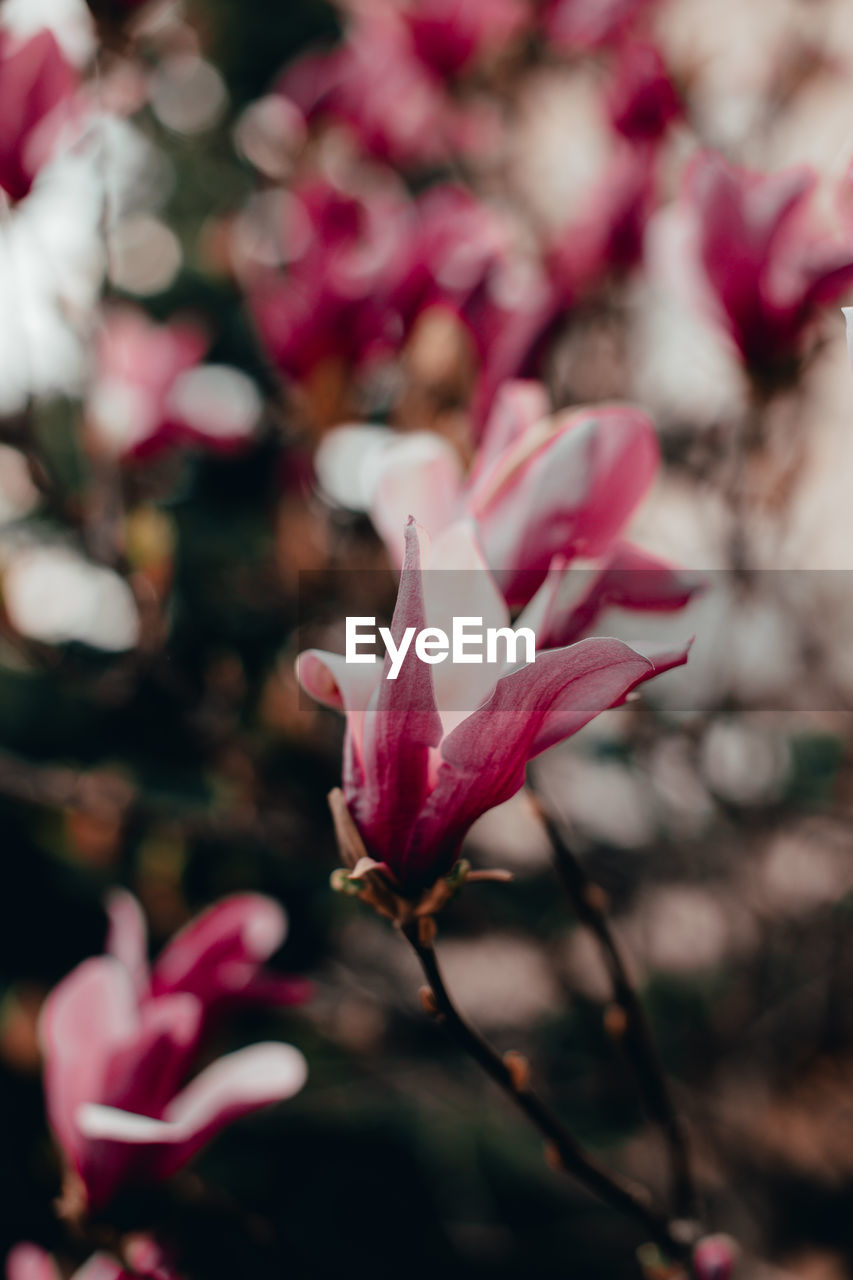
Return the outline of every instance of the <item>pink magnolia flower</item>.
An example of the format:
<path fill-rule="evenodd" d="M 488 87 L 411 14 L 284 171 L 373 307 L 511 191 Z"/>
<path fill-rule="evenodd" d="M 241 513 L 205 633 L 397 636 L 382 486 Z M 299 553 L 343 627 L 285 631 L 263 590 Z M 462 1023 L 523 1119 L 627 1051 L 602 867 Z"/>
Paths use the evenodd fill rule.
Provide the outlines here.
<path fill-rule="evenodd" d="M 413 215 L 404 193 L 389 174 L 388 179 L 360 189 L 313 178 L 291 190 L 280 238 L 289 258 L 282 273 L 262 272 L 249 289 L 249 300 L 256 325 L 277 367 L 300 380 L 324 361 L 334 359 L 356 367 L 400 343 L 404 326 L 394 296 L 410 272 Z"/>
<path fill-rule="evenodd" d="M 176 933 L 160 953 L 150 970 L 147 961 L 147 930 L 139 902 L 129 892 L 119 889 L 111 891 L 107 901 L 110 926 L 106 946 L 107 953 L 120 959 L 133 978 L 139 999 L 146 1002 L 167 995 L 187 993 L 197 997 L 208 1020 L 232 1009 L 249 1005 L 293 1005 L 311 996 L 311 985 L 301 978 L 278 974 L 265 968 L 266 961 L 282 946 L 287 935 L 287 917 L 280 904 L 262 894 L 244 893 L 227 897 L 207 908 Z"/>
<path fill-rule="evenodd" d="M 673 122 L 681 116 L 683 108 L 679 97 L 657 50 L 652 44 L 633 41 L 626 41 L 617 54 L 607 95 L 607 105 L 610 119 L 615 130 L 630 140 L 643 143 L 654 142 L 662 137 Z"/>
<path fill-rule="evenodd" d="M 241 372 L 226 366 L 201 363 L 209 341 L 200 328 L 190 322 L 176 321 L 158 326 L 142 312 L 129 306 L 115 306 L 106 312 L 98 340 L 95 368 L 87 404 L 87 420 L 98 441 L 109 451 L 124 457 L 144 457 L 176 443 L 202 443 L 210 449 L 229 450 L 244 444 L 261 416 L 261 400 L 253 382 Z"/>
<path fill-rule="evenodd" d="M 467 830 L 482 813 L 514 795 L 523 785 L 527 761 L 570 736 L 603 710 L 621 704 L 633 688 L 663 670 L 686 661 L 686 648 L 651 659 L 615 639 L 588 639 L 574 645 L 538 653 L 533 664 L 427 665 L 409 652 L 396 679 L 386 679 L 390 664 L 349 665 L 341 655 L 314 650 L 301 654 L 297 672 L 302 685 L 314 698 L 347 714 L 343 787 L 349 810 L 370 855 L 394 878 L 404 893 L 417 893 L 451 868 Z M 406 628 L 440 627 L 449 635 L 454 615 L 482 617 L 485 627 L 506 627 L 510 615 L 477 547 L 471 526 L 462 522 L 447 529 L 430 550 L 426 534 L 411 519 L 406 527 L 406 549 L 391 633 L 398 646 Z M 422 573 L 425 568 L 465 570 L 462 574 Z"/>
<path fill-rule="evenodd" d="M 123 1185 L 161 1181 L 184 1164 L 229 1122 L 269 1104 L 293 1096 L 303 1085 L 307 1069 L 299 1050 L 281 1043 L 256 1044 L 218 1059 L 185 1085 L 209 1018 L 225 1004 L 270 996 L 259 967 L 281 939 L 283 919 L 276 905 L 250 894 L 221 903 L 177 936 L 148 975 L 142 917 L 131 895 L 117 894 L 111 901 L 110 953 L 81 962 L 46 998 L 41 1024 L 48 1119 L 64 1157 L 81 1182 L 90 1209 L 102 1208 Z"/>
<path fill-rule="evenodd" d="M 22 1243 L 15 1246 L 6 1257 L 6 1280 L 62 1280 L 60 1271 L 52 1257 L 38 1246 L 30 1243 Z M 144 1277 L 148 1280 L 178 1280 L 174 1272 L 165 1264 L 160 1251 L 153 1241 L 142 1238 L 131 1245 L 133 1270 L 132 1275 Z M 131 1274 L 114 1258 L 106 1253 L 98 1252 L 73 1274 L 72 1280 L 131 1280 Z"/>
<path fill-rule="evenodd" d="M 623 603 L 629 607 L 676 608 L 696 589 L 676 570 L 620 543 L 622 532 L 654 479 L 660 458 L 655 428 L 643 412 L 628 405 L 607 405 L 549 413 L 546 391 L 538 382 L 505 383 L 491 413 L 469 477 L 464 477 L 456 451 L 443 439 L 427 431 L 400 435 L 381 428 L 342 427 L 328 434 L 317 454 L 317 469 L 322 487 L 343 504 L 366 508 L 396 563 L 402 563 L 403 541 L 399 533 L 410 513 L 435 536 L 459 518 L 472 519 L 487 563 L 511 608 L 527 603 L 558 557 L 560 569 L 579 556 L 598 561 L 603 578 L 590 586 L 590 599 L 568 604 L 563 593 L 550 607 L 552 643 L 567 643 L 592 622 L 606 603 Z M 566 632 L 556 631 L 558 617 L 565 620 Z"/>
<path fill-rule="evenodd" d="M 717 153 L 705 152 L 698 156 L 689 171 L 686 189 L 687 199 L 695 224 L 697 252 L 721 318 L 748 365 L 756 375 L 776 377 L 800 354 L 804 333 L 820 307 L 839 296 L 853 281 L 853 250 L 820 240 L 806 221 L 806 210 L 817 178 L 802 167 L 773 174 L 751 172 L 731 166 Z"/>
<path fill-rule="evenodd" d="M 9 33 L 0 31 L 0 185 L 10 200 L 20 200 L 28 194 L 42 164 L 47 160 L 77 88 L 76 74 L 66 60 L 52 32 L 44 29 L 22 43 Z"/>

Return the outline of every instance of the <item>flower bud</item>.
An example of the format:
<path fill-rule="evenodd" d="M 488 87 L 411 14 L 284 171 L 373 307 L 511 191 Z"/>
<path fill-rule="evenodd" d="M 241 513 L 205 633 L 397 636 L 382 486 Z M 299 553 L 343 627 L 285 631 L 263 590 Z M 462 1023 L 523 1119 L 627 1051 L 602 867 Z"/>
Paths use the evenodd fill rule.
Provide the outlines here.
<path fill-rule="evenodd" d="M 736 1258 L 736 1246 L 729 1236 L 721 1234 L 704 1237 L 696 1246 L 693 1255 L 693 1267 L 697 1280 L 728 1280 L 733 1274 Z"/>

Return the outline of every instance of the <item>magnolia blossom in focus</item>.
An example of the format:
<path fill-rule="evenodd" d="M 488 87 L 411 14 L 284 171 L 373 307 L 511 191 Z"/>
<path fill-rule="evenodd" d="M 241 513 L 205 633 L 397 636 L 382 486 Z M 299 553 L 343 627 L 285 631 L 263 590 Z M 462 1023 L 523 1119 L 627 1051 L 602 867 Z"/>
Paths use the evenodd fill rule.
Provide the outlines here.
<path fill-rule="evenodd" d="M 701 263 L 718 312 L 742 356 L 755 375 L 776 377 L 800 354 L 804 332 L 820 307 L 838 297 L 853 281 L 853 250 L 821 238 L 805 217 L 817 177 L 802 167 L 768 175 L 735 168 L 714 152 L 705 152 L 696 158 L 688 175 L 686 194 L 692 218 L 696 257 Z"/>
<path fill-rule="evenodd" d="M 270 980 L 260 967 L 284 937 L 284 917 L 276 904 L 254 894 L 223 901 L 177 935 L 149 973 L 143 922 L 136 902 L 126 893 L 111 897 L 108 953 L 82 962 L 48 996 L 41 1019 L 47 1109 L 51 1127 L 69 1167 L 78 1178 L 89 1207 L 98 1210 L 125 1185 L 158 1182 L 178 1169 L 231 1120 L 298 1093 L 306 1077 L 306 1063 L 297 1049 L 281 1043 L 257 1044 L 219 1058 L 185 1085 L 210 1018 L 224 1006 L 262 999 L 288 1002 L 300 994 L 288 980 Z"/>
<path fill-rule="evenodd" d="M 567 647 L 539 651 L 532 665 L 428 665 L 409 653 L 396 680 L 385 679 L 390 664 L 347 664 L 342 655 L 313 650 L 301 654 L 297 669 L 303 688 L 318 700 L 347 714 L 342 786 L 348 807 L 368 851 L 406 895 L 417 893 L 451 868 L 467 830 L 480 815 L 514 795 L 523 785 L 527 761 L 573 734 L 600 712 L 620 704 L 639 683 L 686 660 L 687 648 L 649 658 L 616 639 L 588 639 Z M 474 615 L 487 627 L 506 627 L 510 613 L 479 551 L 472 527 L 463 521 L 444 531 L 431 548 L 426 533 L 411 519 L 406 526 L 405 554 L 391 633 L 398 647 L 406 628 L 436 627 L 449 634 L 454 616 Z M 464 573 L 421 572 L 451 568 Z M 524 612 L 517 623 L 527 625 Z"/>
<path fill-rule="evenodd" d="M 58 133 L 67 116 L 77 85 L 76 74 L 65 58 L 52 32 L 43 29 L 23 42 L 6 30 L 0 30 L 0 185 L 10 200 L 18 201 L 27 195 L 39 170 L 49 158 Z"/>
<path fill-rule="evenodd" d="M 658 610 L 681 608 L 697 588 L 696 581 L 655 557 L 622 541 L 621 534 L 658 472 L 659 450 L 653 426 L 644 412 L 626 405 L 606 405 L 549 414 L 546 391 L 538 382 L 510 382 L 501 389 L 468 478 L 464 477 L 457 453 L 444 439 L 426 431 L 399 435 L 383 428 L 346 426 L 328 434 L 317 453 L 316 465 L 321 486 L 340 503 L 367 510 L 396 563 L 402 563 L 403 543 L 399 533 L 410 513 L 435 536 L 462 516 L 472 520 L 486 560 L 510 607 L 524 605 L 547 578 L 547 630 L 539 643 L 565 644 L 585 633 L 606 604 Z M 591 581 L 562 572 L 577 556 L 596 562 Z"/>
<path fill-rule="evenodd" d="M 150 1238 L 140 1237 L 130 1243 L 127 1250 L 133 1271 L 129 1273 L 113 1256 L 100 1252 L 92 1255 L 82 1267 L 75 1271 L 71 1280 L 132 1280 L 132 1276 L 143 1277 L 147 1280 L 179 1280 L 165 1262 L 157 1245 Z M 61 1272 L 51 1256 L 35 1244 L 21 1242 L 11 1250 L 6 1259 L 6 1280 L 61 1280 Z"/>
<path fill-rule="evenodd" d="M 231 367 L 200 363 L 209 342 L 204 333 L 192 323 L 177 321 L 158 326 L 134 307 L 113 307 L 106 312 L 98 340 L 95 369 L 87 404 L 87 419 L 97 439 L 112 452 L 124 456 L 147 454 L 177 442 L 200 442 L 211 448 L 230 449 L 245 443 L 260 419 L 262 406 L 255 384 L 243 373 Z"/>

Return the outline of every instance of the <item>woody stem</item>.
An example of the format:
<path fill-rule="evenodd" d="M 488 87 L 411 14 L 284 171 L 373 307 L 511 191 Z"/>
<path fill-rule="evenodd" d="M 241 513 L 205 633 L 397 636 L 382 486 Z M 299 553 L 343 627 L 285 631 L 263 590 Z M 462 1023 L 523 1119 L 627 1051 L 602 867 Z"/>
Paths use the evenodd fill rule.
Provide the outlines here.
<path fill-rule="evenodd" d="M 580 1146 L 559 1118 L 529 1086 L 522 1073 L 513 1070 L 506 1061 L 460 1014 L 447 990 L 432 943 L 423 941 L 418 920 L 401 925 L 401 931 L 417 956 L 433 999 L 436 1015 L 456 1042 L 493 1080 L 542 1135 L 560 1168 L 605 1202 L 640 1222 L 657 1244 L 672 1258 L 684 1258 L 687 1252 L 685 1242 L 677 1237 L 667 1219 L 653 1207 L 649 1193 L 643 1188 L 606 1169 Z"/>
<path fill-rule="evenodd" d="M 537 804 L 538 810 L 552 846 L 557 871 L 578 921 L 592 932 L 598 944 L 607 967 L 615 1001 L 624 1014 L 623 1045 L 636 1077 L 645 1107 L 651 1119 L 661 1130 L 668 1147 L 673 1210 L 677 1218 L 696 1217 L 698 1197 L 692 1173 L 686 1131 L 672 1098 L 666 1077 L 644 1009 L 633 985 L 625 959 L 610 926 L 605 910 L 602 891 L 589 880 L 582 866 L 568 846 L 553 819 Z"/>

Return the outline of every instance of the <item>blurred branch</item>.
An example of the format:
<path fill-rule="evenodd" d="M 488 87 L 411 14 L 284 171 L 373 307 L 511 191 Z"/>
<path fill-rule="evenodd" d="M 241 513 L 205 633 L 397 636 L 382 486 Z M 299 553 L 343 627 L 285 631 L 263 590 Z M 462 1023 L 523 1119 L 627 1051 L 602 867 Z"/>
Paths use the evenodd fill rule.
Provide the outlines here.
<path fill-rule="evenodd" d="M 562 1122 L 529 1086 L 527 1062 L 516 1053 L 502 1056 L 467 1023 L 457 1009 L 445 985 L 432 942 L 423 919 L 401 925 L 401 931 L 417 956 L 428 985 L 424 1006 L 442 1021 L 451 1036 L 503 1091 L 540 1133 L 548 1145 L 549 1162 L 575 1178 L 592 1193 L 616 1209 L 627 1214 L 643 1225 L 654 1241 L 674 1259 L 687 1259 L 691 1242 L 681 1237 L 677 1225 L 656 1211 L 647 1190 L 608 1170 L 582 1149 Z"/>
<path fill-rule="evenodd" d="M 691 1169 L 686 1130 L 674 1104 L 650 1026 L 630 976 L 628 966 L 606 916 L 604 892 L 589 880 L 581 864 L 568 847 L 558 827 L 534 793 L 533 800 L 551 843 L 557 872 L 579 922 L 594 934 L 606 964 L 615 1000 L 624 1015 L 624 1028 L 620 1027 L 620 1037 L 637 1079 L 648 1114 L 664 1135 L 669 1152 L 672 1204 L 676 1217 L 691 1219 L 697 1215 L 698 1197 Z"/>
<path fill-rule="evenodd" d="M 141 790 L 120 773 L 106 769 L 86 771 L 58 765 L 35 764 L 5 752 L 0 752 L 0 795 L 36 806 L 80 811 L 99 818 L 117 817 L 124 821 L 132 815 L 168 822 L 190 838 L 221 840 L 248 840 L 271 845 L 292 842 L 303 833 L 298 819 L 291 813 L 267 809 L 262 813 L 249 805 L 220 809 L 199 805 L 180 806 L 173 795 L 158 795 Z"/>

